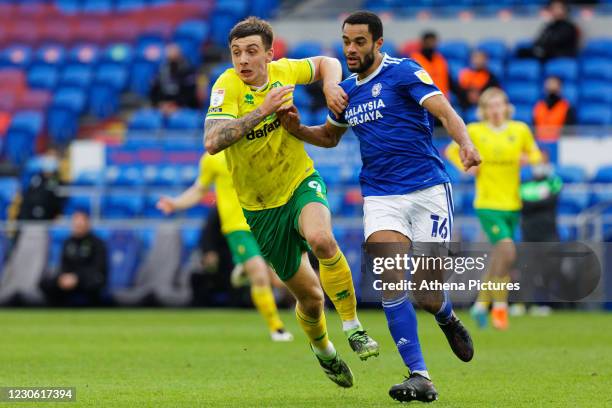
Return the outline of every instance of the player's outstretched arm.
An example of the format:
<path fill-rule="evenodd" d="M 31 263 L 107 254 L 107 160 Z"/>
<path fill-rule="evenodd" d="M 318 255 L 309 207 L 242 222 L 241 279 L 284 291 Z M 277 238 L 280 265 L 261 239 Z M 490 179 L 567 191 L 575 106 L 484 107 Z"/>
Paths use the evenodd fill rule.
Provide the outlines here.
<path fill-rule="evenodd" d="M 172 197 L 164 196 L 160 198 L 156 205 L 158 209 L 167 215 L 171 214 L 177 211 L 185 210 L 194 206 L 201 201 L 208 189 L 197 182 L 192 185 L 192 186 L 176 197 Z"/>
<path fill-rule="evenodd" d="M 215 154 L 225 149 L 235 143 L 256 126 L 269 115 L 275 112 L 284 104 L 290 101 L 292 97 L 290 94 L 293 90 L 295 86 L 289 85 L 272 89 L 266 96 L 263 103 L 250 113 L 237 119 L 209 119 L 205 121 L 204 142 L 206 150 L 211 154 Z"/>
<path fill-rule="evenodd" d="M 323 92 L 326 99 L 326 103 L 329 109 L 333 111 L 337 115 L 342 114 L 348 103 L 348 96 L 339 84 L 342 80 L 342 68 L 340 62 L 335 58 L 320 56 L 310 58 L 312 59 L 315 70 L 314 82 L 320 80 L 323 82 Z"/>
<path fill-rule="evenodd" d="M 468 134 L 467 129 L 463 121 L 454 110 L 444 95 L 435 95 L 423 100 L 422 106 L 430 112 L 440 120 L 444 127 L 451 137 L 459 146 L 459 154 L 463 167 L 466 171 L 473 166 L 477 166 L 482 162 L 478 151 L 473 144 Z"/>
<path fill-rule="evenodd" d="M 294 106 L 277 111 L 277 114 L 281 121 L 281 125 L 294 136 L 310 144 L 321 147 L 329 148 L 337 146 L 342 136 L 345 132 L 347 128 L 338 127 L 333 125 L 329 122 L 318 126 L 306 126 L 301 123 L 298 109 Z"/>

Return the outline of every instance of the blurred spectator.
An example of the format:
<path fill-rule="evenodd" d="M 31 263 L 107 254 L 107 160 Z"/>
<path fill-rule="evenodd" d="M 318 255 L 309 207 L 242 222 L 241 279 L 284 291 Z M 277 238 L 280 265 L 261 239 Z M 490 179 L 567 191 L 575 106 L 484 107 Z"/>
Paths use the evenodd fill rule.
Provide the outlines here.
<path fill-rule="evenodd" d="M 51 278 L 42 281 L 41 286 L 51 304 L 60 306 L 81 305 L 100 305 L 102 292 L 105 286 L 108 268 L 107 263 L 107 251 L 105 243 L 91 231 L 89 216 L 85 210 L 77 210 L 72 217 L 72 234 L 63 244 L 59 273 Z"/>
<path fill-rule="evenodd" d="M 151 103 L 156 107 L 162 110 L 165 114 L 169 114 L 180 108 L 198 108 L 196 73 L 194 69 L 184 57 L 178 45 L 174 44 L 169 44 L 166 50 L 166 60 L 162 64 L 153 84 L 150 94 Z"/>
<path fill-rule="evenodd" d="M 426 31 L 421 38 L 421 46 L 420 51 L 412 53 L 411 57 L 416 61 L 429 73 L 433 80 L 435 85 L 448 97 L 450 88 L 450 76 L 447 62 L 443 55 L 437 51 L 438 40 L 437 33 L 430 31 Z"/>
<path fill-rule="evenodd" d="M 475 50 L 471 56 L 471 67 L 462 69 L 459 75 L 456 91 L 460 106 L 464 109 L 477 106 L 481 93 L 486 89 L 490 87 L 499 87 L 499 81 L 488 69 L 488 57 L 483 51 Z"/>
<path fill-rule="evenodd" d="M 553 20 L 548 23 L 539 35 L 534 42 L 533 46 L 524 48 L 518 50 L 518 56 L 522 58 L 536 58 L 544 60 L 561 57 L 575 57 L 578 51 L 579 31 L 575 24 L 569 20 L 569 11 L 566 2 L 558 0 L 554 0 L 549 3 L 548 10 Z"/>
<path fill-rule="evenodd" d="M 545 82 L 545 95 L 543 100 L 538 101 L 533 110 L 533 116 L 537 139 L 544 141 L 554 141 L 558 139 L 564 126 L 575 124 L 575 112 L 567 100 L 562 97 L 562 83 L 559 77 L 548 77 Z"/>
<path fill-rule="evenodd" d="M 17 212 L 16 218 L 20 220 L 52 220 L 61 214 L 63 209 L 64 199 L 60 196 L 59 189 L 61 183 L 59 177 L 59 159 L 55 150 L 49 150 L 45 155 L 38 158 L 40 172 L 33 175 L 22 197 L 17 196 L 14 205 L 13 214 Z"/>

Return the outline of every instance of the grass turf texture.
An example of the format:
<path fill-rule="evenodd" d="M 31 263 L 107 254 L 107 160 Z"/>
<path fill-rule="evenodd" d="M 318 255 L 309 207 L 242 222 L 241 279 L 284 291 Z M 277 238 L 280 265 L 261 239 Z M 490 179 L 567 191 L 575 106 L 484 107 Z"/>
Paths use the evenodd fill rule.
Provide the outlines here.
<path fill-rule="evenodd" d="M 66 406 L 143 407 L 222 407 L 390 407 L 399 405 L 388 397 L 388 387 L 401 380 L 406 372 L 387 329 L 382 311 L 361 311 L 360 319 L 381 345 L 381 356 L 362 363 L 349 349 L 336 314 L 328 310 L 328 323 L 332 340 L 355 374 L 357 386 L 347 390 L 339 389 L 324 376 L 290 312 L 284 312 L 283 318 L 297 339 L 291 343 L 272 343 L 259 316 L 253 311 L 154 310 L 0 311 L 0 386 L 77 386 L 77 403 Z M 440 395 L 437 407 L 515 407 L 612 406 L 612 316 L 600 313 L 557 313 L 548 318 L 521 317 L 512 319 L 509 332 L 478 331 L 465 315 L 461 316 L 473 333 L 476 350 L 474 361 L 467 364 L 460 362 L 451 352 L 442 333 L 428 314 L 419 313 L 419 327 L 426 360 Z M 0 408 L 11 406 L 59 406 L 52 403 L 0 403 Z"/>

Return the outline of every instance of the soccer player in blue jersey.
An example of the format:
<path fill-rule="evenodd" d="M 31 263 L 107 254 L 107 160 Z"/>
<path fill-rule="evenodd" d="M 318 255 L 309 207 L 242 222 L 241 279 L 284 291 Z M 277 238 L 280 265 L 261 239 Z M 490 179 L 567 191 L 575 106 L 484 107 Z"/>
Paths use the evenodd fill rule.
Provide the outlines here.
<path fill-rule="evenodd" d="M 330 111 L 326 124 L 308 127 L 300 123 L 299 113 L 295 107 L 288 108 L 279 114 L 283 126 L 296 137 L 312 144 L 324 147 L 335 147 L 349 125 L 359 139 L 363 165 L 360 175 L 361 190 L 364 197 L 364 232 L 367 243 L 385 243 L 410 245 L 427 242 L 441 243 L 450 241 L 452 225 L 452 199 L 449 179 L 442 161 L 432 142 L 433 116 L 437 117 L 460 147 L 460 156 L 465 170 L 480 163 L 480 158 L 467 133 L 466 126 L 436 86 L 426 71 L 412 59 L 398 59 L 380 52 L 383 41 L 383 26 L 377 15 L 365 11 L 357 11 L 347 17 L 342 25 L 344 50 L 348 68 L 353 74 L 340 84 L 347 96 L 348 106 L 340 117 Z M 403 383 L 392 386 L 389 393 L 392 398 L 401 401 L 418 400 L 428 402 L 437 399 L 437 394 L 425 365 L 417 333 L 417 321 L 415 311 L 405 292 L 387 291 L 382 294 L 383 305 L 389 329 L 410 375 Z M 447 293 L 440 291 L 426 294 L 414 292 L 416 302 L 426 310 L 434 314 L 454 353 L 463 361 L 472 360 L 473 345 L 469 334 L 454 313 Z M 398 269 L 392 276 L 396 282 L 406 272 Z"/>

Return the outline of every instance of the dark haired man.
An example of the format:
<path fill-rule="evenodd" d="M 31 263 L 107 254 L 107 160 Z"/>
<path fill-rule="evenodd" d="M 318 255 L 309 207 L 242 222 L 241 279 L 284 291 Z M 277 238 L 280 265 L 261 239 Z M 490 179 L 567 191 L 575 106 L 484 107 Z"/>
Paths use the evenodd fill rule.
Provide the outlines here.
<path fill-rule="evenodd" d="M 353 384 L 352 372 L 339 356 L 328 337 L 323 307 L 324 301 L 322 287 L 331 299 L 343 322 L 343 328 L 353 350 L 363 359 L 378 355 L 378 345 L 363 329 L 356 315 L 356 298 L 349 265 L 334 239 L 331 227 L 331 217 L 326 197 L 326 187 L 306 152 L 302 141 L 292 136 L 282 127 L 276 113 L 284 105 L 290 104 L 294 87 L 298 84 L 307 84 L 321 79 L 328 106 L 335 112 L 341 113 L 346 105 L 346 95 L 338 85 L 341 79 L 341 66 L 335 58 L 316 57 L 300 60 L 281 59 L 273 62 L 273 31 L 268 23 L 255 17 L 250 17 L 236 24 L 228 36 L 233 66 L 222 74 L 213 86 L 210 105 L 205 124 L 205 146 L 210 155 L 224 151 L 235 189 L 246 219 L 263 255 L 297 299 L 296 313 L 298 322 L 308 337 L 312 348 L 327 376 L 340 386 L 349 387 Z M 306 252 L 309 246 L 319 260 L 321 284 L 310 264 Z"/>
<path fill-rule="evenodd" d="M 462 164 L 467 169 L 480 163 L 480 157 L 469 138 L 464 124 L 424 69 L 413 60 L 394 58 L 380 52 L 383 42 L 383 28 L 380 19 L 374 13 L 359 11 L 348 16 L 343 24 L 344 52 L 349 70 L 355 73 L 340 84 L 348 96 L 348 107 L 339 115 L 332 111 L 324 125 L 308 127 L 301 125 L 296 107 L 284 108 L 279 114 L 283 125 L 291 134 L 307 142 L 324 147 L 335 147 L 349 125 L 360 140 L 363 166 L 360 176 L 361 187 L 364 198 L 364 230 L 368 248 L 377 247 L 390 252 L 390 256 L 402 255 L 412 245 L 420 256 L 422 248 L 437 252 L 436 243 L 450 242 L 452 226 L 452 199 L 448 175 L 439 154 L 432 143 L 433 114 L 441 121 L 451 136 L 460 146 Z M 437 399 L 437 393 L 429 377 L 418 339 L 416 314 L 404 291 L 384 291 L 382 301 L 390 332 L 411 375 L 403 383 L 394 385 L 389 392 L 391 397 L 400 401 L 418 400 L 428 402 Z M 447 293 L 439 291 L 417 291 L 412 291 L 419 305 L 434 315 L 455 354 L 463 361 L 470 361 L 473 355 L 473 346 L 469 334 L 455 315 Z M 441 280 L 440 271 L 417 268 L 415 277 L 416 281 L 426 276 Z M 404 279 L 405 270 L 392 270 L 382 278 L 391 283 Z"/>

